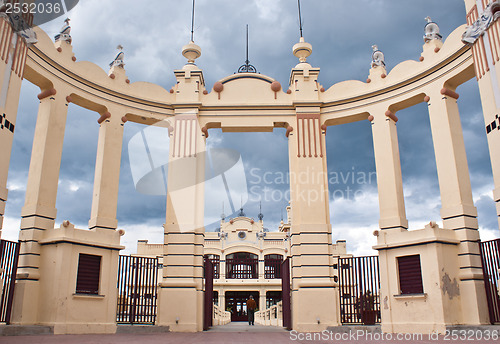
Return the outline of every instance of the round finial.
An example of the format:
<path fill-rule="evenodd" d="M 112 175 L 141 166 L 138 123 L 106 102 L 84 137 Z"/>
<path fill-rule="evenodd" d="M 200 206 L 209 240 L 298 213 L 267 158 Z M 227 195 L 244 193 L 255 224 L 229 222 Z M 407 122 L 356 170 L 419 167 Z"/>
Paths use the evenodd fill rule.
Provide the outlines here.
<path fill-rule="evenodd" d="M 281 86 L 280 82 L 276 81 L 274 81 L 271 83 L 271 87 L 272 91 L 277 92 L 279 92 L 281 90 Z"/>
<path fill-rule="evenodd" d="M 195 60 L 201 56 L 201 48 L 192 41 L 190 43 L 182 47 L 182 54 L 187 60 L 188 58 L 188 64 L 194 64 Z"/>
<path fill-rule="evenodd" d="M 312 45 L 306 42 L 305 41 L 303 37 L 301 37 L 299 43 L 298 43 L 293 46 L 293 55 L 300 59 L 298 60 L 302 63 L 306 62 L 307 57 L 311 56 L 312 50 Z"/>
<path fill-rule="evenodd" d="M 220 82 L 216 82 L 213 87 L 214 91 L 218 92 L 218 93 L 222 92 L 222 91 L 224 87 L 224 85 Z"/>

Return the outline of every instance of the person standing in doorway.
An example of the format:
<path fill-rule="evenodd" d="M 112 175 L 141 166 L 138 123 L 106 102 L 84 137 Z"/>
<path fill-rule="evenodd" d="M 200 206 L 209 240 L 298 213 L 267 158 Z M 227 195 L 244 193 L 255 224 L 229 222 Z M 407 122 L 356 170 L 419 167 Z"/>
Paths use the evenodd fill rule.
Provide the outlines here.
<path fill-rule="evenodd" d="M 249 325 L 254 325 L 254 316 L 255 310 L 257 307 L 255 300 L 254 300 L 252 295 L 250 295 L 249 298 L 246 303 L 247 306 L 248 318 Z"/>

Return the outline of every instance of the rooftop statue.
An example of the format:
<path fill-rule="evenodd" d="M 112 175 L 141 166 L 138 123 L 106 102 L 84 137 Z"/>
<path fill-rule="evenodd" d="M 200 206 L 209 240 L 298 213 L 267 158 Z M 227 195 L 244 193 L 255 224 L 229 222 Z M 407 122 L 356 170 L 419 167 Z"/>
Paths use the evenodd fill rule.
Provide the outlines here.
<path fill-rule="evenodd" d="M 430 17 L 426 17 L 425 19 L 427 23 L 424 29 L 425 33 L 424 36 L 424 40 L 426 43 L 432 40 L 442 40 L 442 36 L 440 35 L 440 31 L 439 27 L 436 23 L 432 21 Z"/>
<path fill-rule="evenodd" d="M 371 66 L 374 67 L 381 66 L 385 66 L 385 61 L 384 54 L 379 50 L 377 45 L 373 45 L 372 48 L 373 49 L 372 60 Z"/>
<path fill-rule="evenodd" d="M 15 32 L 25 40 L 27 44 L 34 44 L 38 42 L 36 34 L 34 31 L 24 19 L 21 15 L 12 13 L 6 13 L 6 4 L 4 0 L 0 0 L 0 16 L 8 20 L 11 24 L 14 32 Z"/>
<path fill-rule="evenodd" d="M 65 23 L 62 28 L 61 27 L 60 33 L 55 36 L 55 41 L 57 41 L 61 40 L 71 44 L 72 40 L 70 33 L 71 32 L 71 28 L 69 24 L 70 20 L 68 17 L 64 22 L 66 22 Z"/>
<path fill-rule="evenodd" d="M 124 57 L 123 46 L 119 45 L 118 44 L 117 48 L 119 51 L 119 52 L 113 61 L 113 62 L 110 63 L 110 67 L 117 66 L 123 68 L 125 65 L 124 61 Z"/>
<path fill-rule="evenodd" d="M 497 0 L 492 2 L 484 9 L 483 13 L 481 13 L 479 18 L 471 25 L 467 27 L 462 37 L 462 42 L 466 44 L 473 45 L 488 29 L 500 16 L 500 0 Z"/>

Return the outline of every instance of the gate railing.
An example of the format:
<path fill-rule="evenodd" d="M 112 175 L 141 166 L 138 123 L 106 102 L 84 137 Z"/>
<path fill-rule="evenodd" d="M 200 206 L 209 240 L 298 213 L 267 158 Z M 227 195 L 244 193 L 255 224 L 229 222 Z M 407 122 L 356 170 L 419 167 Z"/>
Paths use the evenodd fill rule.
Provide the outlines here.
<path fill-rule="evenodd" d="M 264 278 L 267 279 L 280 279 L 281 277 L 281 265 L 283 261 L 283 259 L 268 258 L 264 260 Z"/>
<path fill-rule="evenodd" d="M 0 257 L 1 287 L 0 312 L 0 322 L 9 324 L 10 320 L 15 284 L 18 263 L 19 251 L 20 246 L 18 242 L 12 242 L 4 240 L 0 240 Z"/>
<path fill-rule="evenodd" d="M 379 263 L 378 256 L 367 256 L 363 257 L 339 258 L 338 261 L 341 319 L 342 324 L 369 324 L 380 323 L 381 319 L 380 314 L 380 305 L 379 292 L 380 286 Z"/>
<path fill-rule="evenodd" d="M 119 255 L 118 281 L 117 285 L 118 289 L 117 318 L 117 323 L 126 324 L 155 324 L 156 319 L 157 305 L 158 258 L 125 256 Z"/>
<path fill-rule="evenodd" d="M 493 240 L 484 242 L 480 242 L 480 251 L 481 255 L 484 279 L 490 319 L 491 324 L 500 323 L 500 239 Z"/>
<path fill-rule="evenodd" d="M 226 279 L 258 279 L 258 260 L 253 258 L 226 258 Z"/>

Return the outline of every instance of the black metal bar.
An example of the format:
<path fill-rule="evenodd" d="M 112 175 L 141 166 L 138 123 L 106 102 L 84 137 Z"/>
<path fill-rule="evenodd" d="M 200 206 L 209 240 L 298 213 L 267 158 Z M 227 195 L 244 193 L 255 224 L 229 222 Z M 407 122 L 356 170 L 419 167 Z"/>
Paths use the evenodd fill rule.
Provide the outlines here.
<path fill-rule="evenodd" d="M 375 322 L 380 322 L 380 300 L 379 296 L 380 284 L 380 279 L 378 263 L 378 256 L 367 256 L 365 257 L 339 258 L 338 263 L 340 304 L 341 310 L 341 322 L 344 324 L 358 324 L 363 323 L 363 312 L 367 311 L 371 311 L 371 319 L 375 318 Z"/>
<path fill-rule="evenodd" d="M 5 322 L 10 325 L 10 321 L 13 301 L 15 287 L 15 283 L 18 264 L 20 245 L 19 243 L 11 243 L 14 245 L 11 245 L 14 250 L 13 265 L 12 263 L 10 274 L 10 284 L 8 298 L 6 314 Z"/>
<path fill-rule="evenodd" d="M 488 306 L 488 311 L 491 324 L 500 323 L 500 297 L 497 292 L 498 288 L 498 281 L 500 278 L 500 273 L 498 272 L 500 268 L 500 239 L 484 242 L 479 242 L 480 252 L 482 265 L 483 275 Z"/>
<path fill-rule="evenodd" d="M 282 263 L 281 267 L 282 275 L 281 273 L 282 279 L 282 301 L 283 327 L 288 330 L 292 330 L 291 306 L 290 283 L 290 258 L 286 258 Z M 260 307 L 264 308 L 263 304 Z"/>

